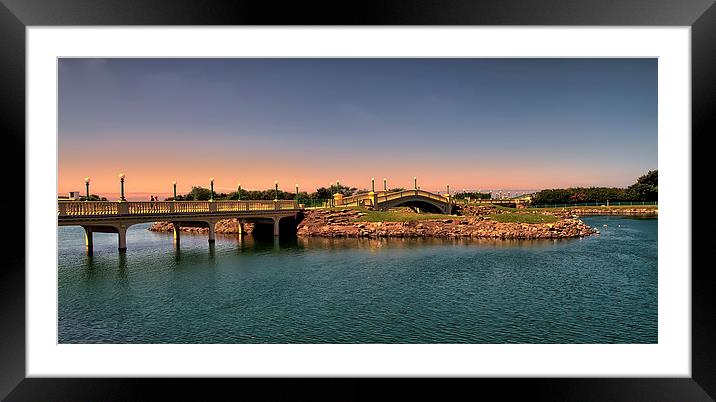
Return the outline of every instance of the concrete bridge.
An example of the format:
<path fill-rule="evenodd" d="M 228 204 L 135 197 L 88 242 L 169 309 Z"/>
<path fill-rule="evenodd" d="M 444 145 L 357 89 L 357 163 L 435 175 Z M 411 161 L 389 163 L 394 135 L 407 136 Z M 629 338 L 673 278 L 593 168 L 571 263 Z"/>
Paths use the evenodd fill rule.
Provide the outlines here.
<path fill-rule="evenodd" d="M 303 207 L 295 201 L 289 200 L 272 200 L 267 201 L 163 201 L 136 202 L 118 201 L 58 201 L 58 226 L 78 225 L 84 227 L 87 253 L 91 255 L 93 251 L 93 233 L 118 233 L 118 247 L 121 252 L 127 249 L 126 236 L 127 229 L 134 224 L 161 221 L 168 221 L 174 224 L 174 243 L 179 244 L 181 227 L 208 227 L 209 243 L 215 242 L 215 225 L 220 220 L 238 218 L 241 234 L 245 223 L 272 225 L 274 236 L 278 236 L 281 219 L 297 219 Z"/>

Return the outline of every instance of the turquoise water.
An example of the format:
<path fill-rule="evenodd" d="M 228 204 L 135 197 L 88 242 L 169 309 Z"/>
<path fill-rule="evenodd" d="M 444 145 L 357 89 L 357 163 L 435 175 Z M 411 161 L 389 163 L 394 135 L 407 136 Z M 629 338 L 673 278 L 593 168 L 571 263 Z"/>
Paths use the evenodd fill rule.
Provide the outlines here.
<path fill-rule="evenodd" d="M 657 343 L 657 220 L 599 216 L 582 218 L 585 223 L 600 229 L 601 235 L 581 239 L 532 241 L 305 239 L 258 240 L 217 235 L 216 245 L 210 247 L 205 234 L 183 234 L 180 251 L 174 248 L 171 233 L 148 232 L 146 224 L 129 228 L 127 254 L 118 254 L 116 234 L 95 234 L 95 256 L 85 256 L 83 230 L 76 226 L 59 228 L 58 326 L 60 343 Z"/>

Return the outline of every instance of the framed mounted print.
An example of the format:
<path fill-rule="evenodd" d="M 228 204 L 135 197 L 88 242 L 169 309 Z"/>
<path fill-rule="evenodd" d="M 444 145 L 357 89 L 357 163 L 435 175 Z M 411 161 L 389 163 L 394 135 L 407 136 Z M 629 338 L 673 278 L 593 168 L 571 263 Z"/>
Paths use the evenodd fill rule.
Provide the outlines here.
<path fill-rule="evenodd" d="M 3 395 L 9 400 L 66 399 L 135 399 L 169 387 L 185 398 L 203 398 L 218 385 L 259 390 L 272 400 L 324 386 L 305 377 L 333 377 L 344 399 L 356 398 L 385 379 L 421 378 L 407 386 L 419 393 L 445 397 L 445 387 L 489 387 L 513 397 L 609 400 L 711 400 L 714 394 L 712 273 L 698 258 L 702 224 L 692 222 L 693 189 L 704 169 L 697 164 L 714 93 L 713 45 L 716 10 L 708 1 L 661 5 L 525 2 L 486 6 L 461 4 L 356 6 L 354 13 L 313 14 L 315 5 L 272 10 L 245 3 L 209 8 L 188 2 L 133 8 L 107 3 L 88 10 L 75 1 L 55 6 L 7 1 L 1 11 L 4 42 L 3 112 L 8 142 L 25 161 L 6 160 L 7 168 L 25 165 L 25 222 L 14 199 L 8 227 L 23 227 L 25 251 L 9 246 L 10 267 L 4 273 Z M 426 377 L 462 377 L 446 384 Z"/>

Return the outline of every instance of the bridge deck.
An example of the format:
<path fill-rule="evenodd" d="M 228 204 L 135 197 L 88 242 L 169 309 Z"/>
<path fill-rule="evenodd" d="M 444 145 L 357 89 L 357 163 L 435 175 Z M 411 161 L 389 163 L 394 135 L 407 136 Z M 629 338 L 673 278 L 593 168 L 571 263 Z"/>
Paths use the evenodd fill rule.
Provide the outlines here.
<path fill-rule="evenodd" d="M 282 200 L 270 201 L 190 201 L 128 202 L 106 201 L 58 201 L 58 219 L 59 223 L 77 221 L 89 218 L 153 218 L 169 220 L 173 218 L 180 218 L 190 216 L 216 217 L 242 215 L 253 215 L 258 213 L 295 212 L 301 210 L 301 206 L 296 201 L 290 200 Z"/>

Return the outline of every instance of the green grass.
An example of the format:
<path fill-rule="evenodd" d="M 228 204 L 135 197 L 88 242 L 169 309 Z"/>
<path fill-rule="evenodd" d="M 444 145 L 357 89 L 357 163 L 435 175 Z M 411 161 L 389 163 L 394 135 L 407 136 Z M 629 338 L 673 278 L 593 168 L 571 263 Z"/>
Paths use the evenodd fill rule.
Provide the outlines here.
<path fill-rule="evenodd" d="M 328 209 L 333 211 L 338 210 L 350 209 L 362 212 L 366 214 L 353 220 L 356 222 L 402 222 L 426 220 L 449 219 L 458 219 L 463 218 L 459 216 L 439 214 L 419 213 L 399 211 L 373 211 L 357 207 L 334 207 Z M 560 219 L 551 215 L 544 215 L 540 213 L 532 213 L 526 210 L 519 212 L 514 208 L 498 206 L 497 209 L 510 212 L 489 215 L 490 218 L 498 222 L 527 223 L 533 224 L 544 223 L 553 223 Z"/>
<path fill-rule="evenodd" d="M 512 212 L 517 211 L 517 208 L 513 207 L 509 207 L 500 205 L 494 205 L 497 210 L 509 211 Z"/>
<path fill-rule="evenodd" d="M 360 210 L 367 214 L 354 220 L 357 222 L 401 222 L 425 220 L 436 219 L 455 219 L 455 216 L 439 214 L 413 213 L 394 211 L 380 211 Z"/>
<path fill-rule="evenodd" d="M 507 223 L 526 223 L 530 224 L 547 223 L 553 223 L 558 221 L 559 219 L 553 215 L 549 215 L 526 213 L 511 213 L 507 213 L 495 214 L 489 215 L 490 218 L 498 222 Z"/>

